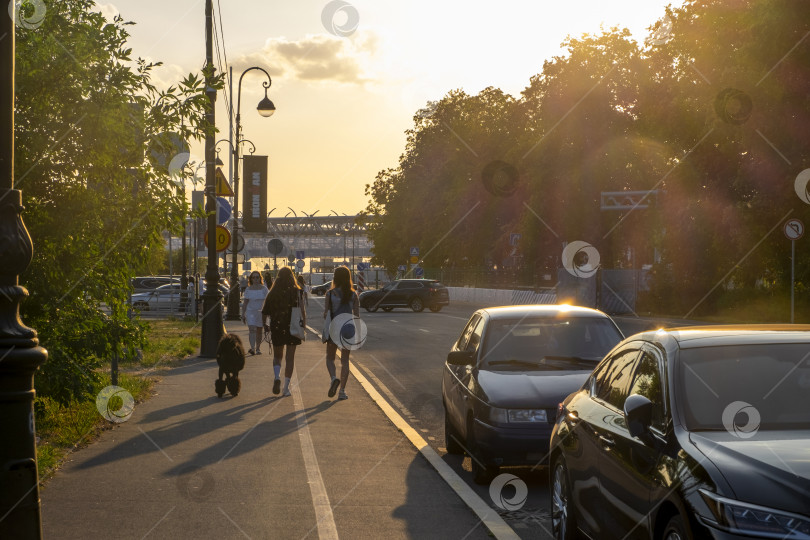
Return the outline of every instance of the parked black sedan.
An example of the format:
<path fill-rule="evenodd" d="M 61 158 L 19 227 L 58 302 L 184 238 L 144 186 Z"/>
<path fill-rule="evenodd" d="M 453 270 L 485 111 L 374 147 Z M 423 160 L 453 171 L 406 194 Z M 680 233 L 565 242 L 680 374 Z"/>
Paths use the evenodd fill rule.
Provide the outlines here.
<path fill-rule="evenodd" d="M 387 312 L 397 307 L 409 308 L 415 312 L 422 312 L 426 306 L 433 312 L 438 312 L 445 306 L 449 305 L 449 292 L 446 286 L 439 281 L 428 279 L 403 279 L 391 282 L 380 289 L 366 291 L 360 294 L 360 305 L 370 312 L 375 312 L 380 308 Z"/>
<path fill-rule="evenodd" d="M 653 331 L 628 338 L 607 355 L 581 389 L 562 402 L 551 442 L 552 521 L 556 539 L 569 539 L 579 531 L 594 539 L 782 538 L 787 539 L 810 539 L 810 326 L 720 326 Z"/>
<path fill-rule="evenodd" d="M 581 385 L 604 355 L 624 338 L 611 318 L 599 311 L 586 308 L 552 305 L 527 305 L 481 309 L 474 313 L 447 358 L 442 379 L 442 391 L 445 414 L 445 440 L 448 453 L 460 454 L 465 451 L 470 455 L 474 480 L 479 483 L 487 483 L 503 465 L 537 465 L 546 462 L 549 441 L 558 405 L 562 399 Z"/>

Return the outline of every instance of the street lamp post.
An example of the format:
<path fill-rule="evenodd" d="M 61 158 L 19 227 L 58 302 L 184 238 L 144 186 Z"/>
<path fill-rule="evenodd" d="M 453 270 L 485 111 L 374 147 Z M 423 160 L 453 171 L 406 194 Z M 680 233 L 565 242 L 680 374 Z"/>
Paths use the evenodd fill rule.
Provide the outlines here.
<path fill-rule="evenodd" d="M 14 190 L 14 176 L 15 18 L 13 13 L 0 22 L 0 69 L 3 75 L 0 79 L 0 258 L 3 262 L 0 266 L 0 432 L 3 436 L 3 442 L 0 446 L 0 538 L 17 538 L 34 539 L 42 537 L 36 453 L 33 404 L 35 395 L 33 383 L 34 372 L 47 360 L 47 351 L 39 345 L 36 331 L 24 325 L 19 315 L 19 305 L 28 294 L 27 290 L 19 285 L 18 276 L 26 270 L 33 257 L 33 244 L 21 216 L 23 210 L 21 190 Z M 20 5 L 15 2 L 13 9 L 20 10 Z"/>
<path fill-rule="evenodd" d="M 206 288 L 203 294 L 203 321 L 201 327 L 201 341 L 200 356 L 206 358 L 215 358 L 219 341 L 224 333 L 221 300 L 222 296 L 219 287 L 219 272 L 217 266 L 217 253 L 214 233 L 217 225 L 216 210 L 215 147 L 215 105 L 217 92 L 214 85 L 213 42 L 213 0 L 205 0 L 206 59 L 205 76 L 205 85 L 208 102 L 205 117 L 206 124 L 205 155 L 206 168 L 205 209 L 207 214 L 208 258 L 205 279 Z"/>
<path fill-rule="evenodd" d="M 258 103 L 257 110 L 262 117 L 271 117 L 275 111 L 274 103 L 267 97 L 268 90 L 272 83 L 269 73 L 261 67 L 254 66 L 244 70 L 239 79 L 235 128 L 235 142 L 232 147 L 234 162 L 234 214 L 231 239 L 232 263 L 230 274 L 230 284 L 231 290 L 228 296 L 228 305 L 227 316 L 228 320 L 240 320 L 239 289 L 237 264 L 238 220 L 239 171 L 240 151 L 241 144 L 244 140 L 241 135 L 241 86 L 243 77 L 250 71 L 255 70 L 262 71 L 267 77 L 267 81 L 262 82 L 265 92 L 265 97 Z"/>

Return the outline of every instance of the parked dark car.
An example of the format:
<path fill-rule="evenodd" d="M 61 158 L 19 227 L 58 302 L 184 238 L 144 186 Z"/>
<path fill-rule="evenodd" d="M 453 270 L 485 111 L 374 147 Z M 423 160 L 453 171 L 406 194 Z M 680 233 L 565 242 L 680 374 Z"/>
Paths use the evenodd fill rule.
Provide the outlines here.
<path fill-rule="evenodd" d="M 789 539 L 810 538 L 810 362 L 810 326 L 717 326 L 649 332 L 630 337 L 610 352 L 580 389 L 562 402 L 551 441 L 552 524 L 557 539 L 568 539 L 581 532 L 594 539 L 784 538 Z"/>
<path fill-rule="evenodd" d="M 360 294 L 360 305 L 370 312 L 374 312 L 381 308 L 387 312 L 397 307 L 406 307 L 411 309 L 415 312 L 421 312 L 427 306 L 432 312 L 438 312 L 445 306 L 449 305 L 449 293 L 447 287 L 438 281 L 426 279 L 404 279 L 391 282 L 380 289 L 366 291 Z"/>
<path fill-rule="evenodd" d="M 504 465 L 535 465 L 546 461 L 550 436 L 560 400 L 581 386 L 603 356 L 624 338 L 610 317 L 599 311 L 587 308 L 551 305 L 527 305 L 481 309 L 474 313 L 447 357 L 442 379 L 442 393 L 445 412 L 445 440 L 448 454 L 460 454 L 465 451 L 470 455 L 474 481 L 486 484 Z"/>
<path fill-rule="evenodd" d="M 331 288 L 331 281 L 315 286 L 311 287 L 312 294 L 320 296 L 325 296 L 326 292 Z"/>

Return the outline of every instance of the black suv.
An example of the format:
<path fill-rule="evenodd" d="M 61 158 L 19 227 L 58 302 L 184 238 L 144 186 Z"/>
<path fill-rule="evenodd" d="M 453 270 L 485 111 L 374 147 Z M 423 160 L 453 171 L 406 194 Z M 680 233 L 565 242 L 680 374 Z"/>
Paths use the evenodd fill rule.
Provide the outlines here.
<path fill-rule="evenodd" d="M 447 287 L 438 281 L 426 279 L 402 279 L 388 284 L 381 289 L 366 291 L 360 295 L 360 305 L 371 313 L 380 308 L 387 312 L 396 307 L 409 307 L 415 312 L 420 312 L 427 306 L 432 312 L 438 312 L 445 306 L 449 305 L 449 293 Z"/>

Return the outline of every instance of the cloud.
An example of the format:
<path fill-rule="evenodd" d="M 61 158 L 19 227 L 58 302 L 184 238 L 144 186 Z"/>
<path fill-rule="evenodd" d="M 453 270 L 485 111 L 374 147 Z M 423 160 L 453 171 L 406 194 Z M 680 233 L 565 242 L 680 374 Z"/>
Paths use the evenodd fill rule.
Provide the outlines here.
<path fill-rule="evenodd" d="M 372 81 L 363 68 L 362 62 L 376 51 L 376 36 L 368 35 L 363 39 L 352 40 L 320 34 L 307 36 L 301 40 L 289 41 L 283 38 L 269 39 L 260 51 L 239 57 L 234 63 L 234 69 L 240 71 L 248 67 L 256 65 L 264 67 L 274 76 L 305 81 L 320 81 L 362 85 Z"/>

